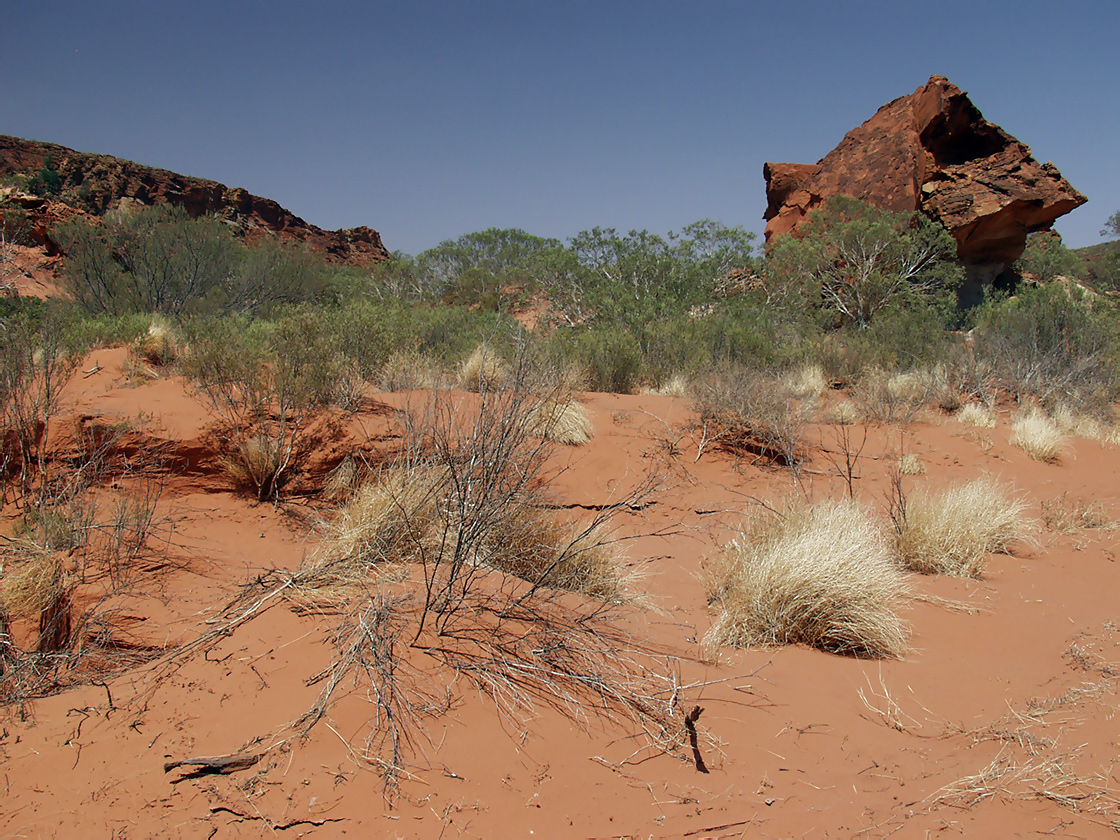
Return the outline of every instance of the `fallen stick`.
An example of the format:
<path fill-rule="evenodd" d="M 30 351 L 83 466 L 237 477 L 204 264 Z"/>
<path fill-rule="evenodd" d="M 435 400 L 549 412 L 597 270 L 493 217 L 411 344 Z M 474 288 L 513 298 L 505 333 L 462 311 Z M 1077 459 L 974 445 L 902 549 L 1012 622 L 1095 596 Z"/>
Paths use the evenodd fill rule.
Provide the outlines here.
<path fill-rule="evenodd" d="M 209 773 L 220 774 L 226 774 L 246 769 L 256 764 L 261 758 L 263 754 L 239 755 L 234 755 L 209 758 L 192 758 L 183 760 L 164 762 L 164 773 L 180 767 L 188 767 L 199 768 L 193 772 L 200 775 Z"/>

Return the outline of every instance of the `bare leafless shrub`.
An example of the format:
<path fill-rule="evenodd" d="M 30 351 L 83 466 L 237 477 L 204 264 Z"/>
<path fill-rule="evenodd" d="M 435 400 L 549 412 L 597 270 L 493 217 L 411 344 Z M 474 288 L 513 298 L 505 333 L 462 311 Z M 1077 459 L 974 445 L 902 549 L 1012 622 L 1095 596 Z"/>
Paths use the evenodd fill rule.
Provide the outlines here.
<path fill-rule="evenodd" d="M 292 726 L 293 733 L 305 734 L 320 721 L 343 690 L 364 695 L 374 707 L 364 744 L 351 745 L 352 754 L 380 771 L 391 796 L 399 783 L 423 715 L 446 713 L 452 698 L 419 662 L 464 677 L 489 694 L 502 712 L 520 719 L 538 702 L 552 704 L 579 722 L 593 715 L 636 721 L 656 748 L 670 749 L 679 742 L 673 722 L 679 688 L 653 671 L 654 658 L 611 624 L 610 604 L 624 599 L 616 553 L 605 532 L 612 515 L 639 503 L 653 481 L 578 525 L 558 512 L 548 492 L 552 443 L 533 434 L 533 408 L 551 398 L 528 386 L 535 383 L 532 353 L 522 348 L 502 389 L 474 394 L 435 392 L 403 417 L 404 447 L 348 499 L 311 562 L 295 572 L 276 571 L 255 577 L 204 636 L 177 653 L 173 661 L 200 651 L 274 605 L 342 614 L 332 662 L 310 680 L 324 686 L 313 708 Z"/>
<path fill-rule="evenodd" d="M 1026 504 L 990 478 L 980 478 L 935 494 L 921 491 L 907 495 L 900 515 L 895 517 L 895 554 L 899 563 L 906 569 L 927 574 L 944 574 L 962 577 L 980 578 L 988 554 L 1009 551 L 1014 544 L 1029 540 L 1035 525 L 1024 515 Z"/>
<path fill-rule="evenodd" d="M 1104 505 L 1100 502 L 1090 502 L 1066 492 L 1052 500 L 1044 500 L 1041 504 L 1042 520 L 1049 530 L 1061 533 L 1069 533 L 1086 529 L 1103 529 L 1113 527 L 1115 523 L 1110 519 Z"/>
<path fill-rule="evenodd" d="M 803 438 L 803 429 L 811 413 L 812 406 L 793 397 L 783 386 L 779 377 L 740 366 L 727 366 L 696 385 L 696 403 L 707 438 L 728 451 L 765 459 L 781 465 L 796 467 L 806 459 L 807 451 Z"/>
<path fill-rule="evenodd" d="M 877 657 L 900 657 L 906 650 L 906 631 L 895 610 L 907 589 L 871 516 L 853 501 L 816 504 L 796 503 L 778 511 L 763 511 L 747 519 L 740 534 L 712 564 L 707 582 L 709 598 L 722 612 L 705 637 L 706 645 L 747 647 L 752 645 L 805 644 L 838 653 Z"/>

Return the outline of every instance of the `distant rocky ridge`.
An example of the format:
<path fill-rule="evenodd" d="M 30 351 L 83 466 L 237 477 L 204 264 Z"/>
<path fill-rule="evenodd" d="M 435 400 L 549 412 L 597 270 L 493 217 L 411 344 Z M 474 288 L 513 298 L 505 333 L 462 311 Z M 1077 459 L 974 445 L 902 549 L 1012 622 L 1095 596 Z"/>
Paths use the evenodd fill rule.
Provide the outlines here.
<path fill-rule="evenodd" d="M 924 86 L 881 107 L 874 116 L 847 134 L 836 148 L 815 165 L 766 163 L 763 170 L 767 185 L 766 240 L 795 230 L 811 211 L 836 194 L 852 196 L 892 211 L 922 211 L 941 222 L 957 240 L 959 258 L 969 267 L 994 274 L 1023 254 L 1027 233 L 1049 229 L 1054 220 L 1084 203 L 1087 198 L 1071 186 L 1052 163 L 1037 164 L 1026 145 L 985 119 L 964 93 L 942 76 L 933 75 Z"/>
<path fill-rule="evenodd" d="M 57 199 L 22 200 L 32 218 L 35 238 L 50 251 L 55 249 L 49 231 L 55 222 L 80 212 L 99 216 L 124 199 L 146 205 L 171 204 L 183 207 L 192 216 L 212 214 L 230 223 L 242 238 L 250 242 L 270 234 L 283 240 L 305 244 L 334 263 L 366 268 L 390 256 L 377 231 L 365 226 L 328 232 L 304 221 L 272 200 L 255 196 L 240 188 L 230 188 L 214 181 L 191 177 L 106 155 L 85 153 L 54 144 L 0 135 L 0 178 L 16 174 L 33 175 L 43 167 L 48 158 L 61 179 L 61 191 Z"/>

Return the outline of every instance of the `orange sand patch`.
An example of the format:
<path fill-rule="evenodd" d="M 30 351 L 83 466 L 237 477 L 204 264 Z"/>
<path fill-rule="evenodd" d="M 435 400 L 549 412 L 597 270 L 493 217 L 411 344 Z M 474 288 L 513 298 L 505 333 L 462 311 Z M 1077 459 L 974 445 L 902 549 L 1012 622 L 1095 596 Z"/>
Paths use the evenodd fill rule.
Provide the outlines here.
<path fill-rule="evenodd" d="M 405 756 L 398 797 L 385 799 L 377 769 L 362 757 L 377 712 L 375 696 L 341 684 L 323 722 L 304 736 L 290 726 L 314 704 L 324 686 L 313 678 L 332 663 L 335 615 L 294 612 L 278 600 L 195 656 L 145 666 L 98 685 L 75 688 L 10 712 L 0 735 L 4 767 L 0 831 L 4 836 L 239 837 L 279 833 L 310 837 L 921 837 L 938 832 L 989 838 L 1054 833 L 1080 837 L 1114 837 L 1119 813 L 1117 681 L 1120 670 L 1120 575 L 1114 531 L 1043 532 L 1034 548 L 991 558 L 981 581 L 913 576 L 916 598 L 905 610 L 913 650 L 901 661 L 860 661 L 799 647 L 706 653 L 698 643 L 714 620 L 701 583 L 706 562 L 732 537 L 748 506 L 798 493 L 818 500 L 849 493 L 837 467 L 837 426 L 808 427 L 812 456 L 800 473 L 735 459 L 705 443 L 688 402 L 669 397 L 586 394 L 596 433 L 589 445 L 555 451 L 555 501 L 577 519 L 623 498 L 655 473 L 656 488 L 615 518 L 616 533 L 643 600 L 618 610 L 615 622 L 656 655 L 679 748 L 674 754 L 651 749 L 625 718 L 577 720 L 542 701 L 506 714 L 460 674 L 440 671 L 426 651 L 399 643 L 400 667 L 424 675 L 429 689 L 448 697 L 449 709 L 421 717 Z M 67 391 L 73 416 L 107 421 L 146 415 L 141 441 L 163 441 L 184 455 L 168 473 L 163 511 L 175 524 L 165 553 L 178 561 L 156 578 L 114 597 L 137 635 L 154 645 L 200 638 L 241 586 L 273 569 L 293 571 L 317 548 L 328 506 L 295 490 L 278 505 L 254 503 L 232 491 L 204 443 L 212 418 L 175 376 L 130 387 L 119 372 L 123 350 L 100 351 Z M 853 492 L 884 518 L 889 469 L 903 452 L 919 455 L 927 470 L 906 485 L 940 487 L 989 473 L 1027 498 L 1032 516 L 1063 493 L 1098 502 L 1120 519 L 1120 448 L 1078 439 L 1062 465 L 1041 464 L 1010 444 L 1009 422 L 1003 416 L 996 428 L 977 430 L 944 418 L 895 427 L 851 427 L 855 439 L 867 438 L 855 472 Z M 347 419 L 345 437 L 332 444 L 335 463 L 350 447 L 380 452 L 392 446 L 392 415 L 411 395 L 374 395 L 376 409 Z M 259 752 L 257 764 L 225 776 L 163 771 L 165 761 Z M 697 705 L 704 709 L 695 726 L 707 773 L 697 772 L 682 716 Z M 968 780 L 989 767 L 988 781 Z"/>

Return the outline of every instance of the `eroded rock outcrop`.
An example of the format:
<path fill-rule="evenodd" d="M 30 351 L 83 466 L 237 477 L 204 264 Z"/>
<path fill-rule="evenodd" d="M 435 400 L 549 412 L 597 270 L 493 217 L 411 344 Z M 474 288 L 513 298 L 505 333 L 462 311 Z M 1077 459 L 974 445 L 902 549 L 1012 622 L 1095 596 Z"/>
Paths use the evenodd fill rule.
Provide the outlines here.
<path fill-rule="evenodd" d="M 213 181 L 181 175 L 110 156 L 79 152 L 60 145 L 0 135 L 0 177 L 16 174 L 30 175 L 39 171 L 49 158 L 61 181 L 59 198 L 28 209 L 32 213 L 36 236 L 49 252 L 54 245 L 49 240 L 49 224 L 39 224 L 37 213 L 42 213 L 48 221 L 67 213 L 51 205 L 66 204 L 95 216 L 100 215 L 124 198 L 146 205 L 168 203 L 184 207 L 192 216 L 213 214 L 231 223 L 242 237 L 250 241 L 273 234 L 284 240 L 304 243 L 333 262 L 363 267 L 379 262 L 389 256 L 377 231 L 365 226 L 337 231 L 326 231 L 308 223 L 270 199 L 255 196 L 240 188 L 231 188 Z"/>
<path fill-rule="evenodd" d="M 943 77 L 935 75 L 922 87 L 881 107 L 873 117 L 847 134 L 838 146 L 816 165 L 767 163 L 763 169 L 767 183 L 766 240 L 795 230 L 809 212 L 834 195 L 848 195 L 894 211 L 921 210 L 942 222 L 958 241 L 958 256 L 968 265 L 997 271 L 1022 255 L 1027 233 L 1048 229 L 1056 219 L 1088 200 L 1065 180 L 1053 164 L 1035 162 L 1028 147 L 997 126 L 986 121 L 964 92 Z"/>

